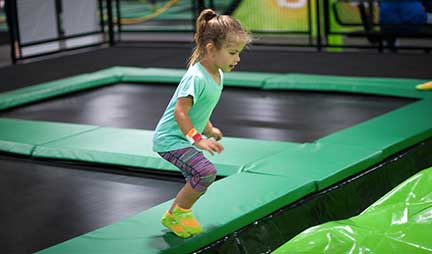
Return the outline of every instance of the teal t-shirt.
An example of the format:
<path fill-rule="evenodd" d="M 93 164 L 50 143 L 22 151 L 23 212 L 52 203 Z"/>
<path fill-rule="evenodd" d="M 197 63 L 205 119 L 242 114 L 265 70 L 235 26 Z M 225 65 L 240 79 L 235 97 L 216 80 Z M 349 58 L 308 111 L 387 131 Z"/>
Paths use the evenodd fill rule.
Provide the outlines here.
<path fill-rule="evenodd" d="M 193 104 L 188 115 L 191 120 L 193 125 L 198 132 L 202 133 L 209 120 L 212 113 L 220 97 L 223 87 L 223 72 L 219 69 L 221 84 L 217 84 L 204 67 L 199 62 L 190 67 L 182 78 L 164 113 L 157 126 L 153 138 L 153 151 L 158 152 L 165 152 L 184 148 L 192 146 L 180 129 L 174 117 L 174 111 L 177 99 L 182 97 L 193 96 Z"/>

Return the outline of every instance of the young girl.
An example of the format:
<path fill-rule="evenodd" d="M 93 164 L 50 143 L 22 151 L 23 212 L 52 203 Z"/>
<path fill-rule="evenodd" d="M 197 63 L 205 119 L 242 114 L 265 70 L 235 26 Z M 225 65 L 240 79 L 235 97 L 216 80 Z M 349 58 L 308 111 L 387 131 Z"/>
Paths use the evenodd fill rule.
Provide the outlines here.
<path fill-rule="evenodd" d="M 212 9 L 207 9 L 201 12 L 196 24 L 196 32 L 194 39 L 196 46 L 192 55 L 189 60 L 189 67 L 182 79 L 156 128 L 153 140 L 153 150 L 180 169 L 186 180 L 186 184 L 178 193 L 171 207 L 163 216 L 161 221 L 163 225 L 180 237 L 185 238 L 201 233 L 202 229 L 199 223 L 192 214 L 192 206 L 214 181 L 216 177 L 216 168 L 203 154 L 200 150 L 204 150 L 212 154 L 222 152 L 224 148 L 219 142 L 223 135 L 221 131 L 213 126 L 209 119 L 213 110 L 219 99 L 223 86 L 223 72 L 231 71 L 240 61 L 239 54 L 250 40 L 248 33 L 243 29 L 238 21 L 226 15 L 217 15 Z"/>

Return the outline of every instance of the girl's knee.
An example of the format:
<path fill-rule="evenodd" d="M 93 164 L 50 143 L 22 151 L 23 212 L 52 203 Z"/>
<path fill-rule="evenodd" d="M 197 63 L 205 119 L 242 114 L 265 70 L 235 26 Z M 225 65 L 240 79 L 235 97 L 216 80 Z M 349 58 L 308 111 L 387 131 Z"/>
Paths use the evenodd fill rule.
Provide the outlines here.
<path fill-rule="evenodd" d="M 212 183 L 215 181 L 217 174 L 217 169 L 213 166 L 215 165 L 211 165 L 208 169 L 208 172 L 205 174 L 204 174 L 202 178 L 208 178 L 209 182 Z"/>
<path fill-rule="evenodd" d="M 206 170 L 204 170 L 197 175 L 195 176 L 200 179 L 196 179 L 197 181 L 196 180 L 197 183 L 194 189 L 201 192 L 205 192 L 210 185 L 216 180 L 217 172 L 217 170 L 212 164 L 211 167 L 206 168 Z"/>
<path fill-rule="evenodd" d="M 204 172 L 200 174 L 200 182 L 204 185 L 208 187 L 210 185 L 215 181 L 217 175 L 217 171 L 215 167 L 213 165 L 210 167 Z"/>

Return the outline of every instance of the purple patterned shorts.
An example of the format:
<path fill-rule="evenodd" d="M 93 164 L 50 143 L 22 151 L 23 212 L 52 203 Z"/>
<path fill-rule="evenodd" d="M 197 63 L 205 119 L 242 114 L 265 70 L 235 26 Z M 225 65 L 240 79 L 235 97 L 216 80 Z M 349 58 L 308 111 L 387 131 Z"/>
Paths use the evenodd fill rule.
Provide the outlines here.
<path fill-rule="evenodd" d="M 216 175 L 217 171 L 214 165 L 205 157 L 201 151 L 199 151 L 192 147 L 189 147 L 181 149 L 165 152 L 159 152 L 159 155 L 180 169 L 182 173 L 186 179 L 195 190 L 201 192 L 205 192 L 210 184 L 214 182 Z"/>

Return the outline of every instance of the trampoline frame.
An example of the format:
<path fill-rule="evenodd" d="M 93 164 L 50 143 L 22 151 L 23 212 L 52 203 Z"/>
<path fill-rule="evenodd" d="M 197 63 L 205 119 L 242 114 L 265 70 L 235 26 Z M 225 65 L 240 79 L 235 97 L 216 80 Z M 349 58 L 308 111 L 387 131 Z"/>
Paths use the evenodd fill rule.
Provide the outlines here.
<path fill-rule="evenodd" d="M 305 148 L 304 152 L 312 152 L 323 147 L 331 149 L 338 149 L 341 141 L 343 141 L 343 147 L 350 147 L 364 137 L 356 137 L 355 134 L 361 133 L 373 136 L 392 131 L 382 124 L 389 120 L 395 120 L 404 121 L 404 117 L 412 115 L 425 116 L 432 114 L 432 94 L 427 92 L 420 92 L 415 90 L 415 85 L 425 81 L 409 79 L 348 78 L 344 77 L 311 75 L 236 72 L 227 74 L 223 83 L 227 86 L 236 86 L 253 87 L 263 89 L 283 89 L 329 91 L 373 94 L 406 97 L 420 100 L 378 117 L 337 132 L 311 143 L 301 144 L 286 142 L 279 142 L 287 145 L 282 150 L 296 149 L 300 147 Z M 0 94 L 0 110 L 9 108 L 65 94 L 92 88 L 123 82 L 145 82 L 178 83 L 185 72 L 181 70 L 150 68 L 113 67 L 105 70 L 50 82 Z M 399 130 L 393 131 L 396 136 L 382 142 L 376 142 L 372 140 L 364 140 L 363 144 L 367 149 L 372 148 L 377 149 L 376 153 L 359 155 L 359 158 L 347 157 L 341 170 L 352 175 L 363 171 L 385 159 L 414 145 L 424 141 L 432 137 L 432 120 L 425 117 L 417 117 L 403 126 L 398 126 Z M 233 232 L 232 225 L 228 225 L 226 229 L 220 229 L 208 233 L 205 238 L 193 238 L 182 241 L 178 241 L 169 247 L 169 251 L 195 251 Z M 243 219 L 236 222 L 237 230 L 261 218 L 263 214 L 269 214 L 298 200 L 295 196 L 287 197 L 270 205 L 266 204 L 259 212 L 239 215 Z M 314 180 L 312 185 L 316 192 L 324 190 L 336 182 L 344 180 L 347 176 L 339 172 L 333 177 Z M 27 149 L 25 154 L 10 148 L 13 141 L 7 140 L 8 145 L 4 147 L 4 140 L 0 142 L 0 151 L 29 155 L 38 158 L 44 155 L 38 155 L 38 151 L 45 149 L 42 145 L 35 145 Z M 243 165 L 227 175 L 243 172 L 250 172 L 254 174 L 267 174 L 249 164 L 249 169 Z M 239 138 L 238 142 L 246 145 L 253 140 Z M 86 158 L 72 157 L 68 158 L 86 162 Z M 5 119 L 0 120 L 11 121 L 19 125 L 20 121 Z M 277 176 L 279 172 L 273 171 L 268 174 Z M 143 167 L 150 167 L 141 161 L 139 165 Z M 170 170 L 161 166 L 160 170 Z M 319 150 L 320 154 L 326 150 Z"/>

